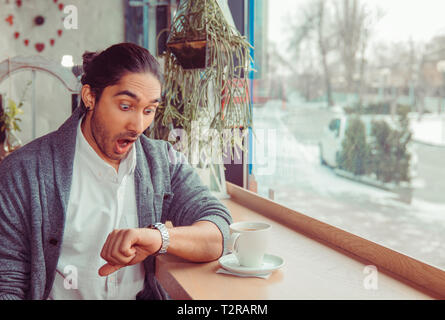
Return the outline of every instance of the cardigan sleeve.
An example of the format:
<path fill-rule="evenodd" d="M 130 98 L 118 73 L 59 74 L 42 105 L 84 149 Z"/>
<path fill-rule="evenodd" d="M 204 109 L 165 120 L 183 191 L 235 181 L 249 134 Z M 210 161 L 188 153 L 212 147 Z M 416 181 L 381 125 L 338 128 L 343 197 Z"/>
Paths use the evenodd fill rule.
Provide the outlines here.
<path fill-rule="evenodd" d="M 9 156 L 0 164 L 0 300 L 25 299 L 26 293 L 29 287 L 29 277 L 30 271 L 29 251 L 27 237 L 27 229 L 23 215 L 26 210 L 26 197 L 24 197 L 24 190 L 22 183 L 17 175 L 10 165 Z"/>
<path fill-rule="evenodd" d="M 229 226 L 232 222 L 232 218 L 229 211 L 226 206 L 221 203 L 201 181 L 195 170 L 187 161 L 184 155 L 174 150 L 171 144 L 168 144 L 169 159 L 171 168 L 171 184 L 173 196 L 167 215 L 164 220 L 170 220 L 176 226 L 183 226 L 190 225 L 197 221 L 211 221 L 218 227 L 223 237 L 223 254 L 227 253 L 227 246 L 230 235 Z"/>

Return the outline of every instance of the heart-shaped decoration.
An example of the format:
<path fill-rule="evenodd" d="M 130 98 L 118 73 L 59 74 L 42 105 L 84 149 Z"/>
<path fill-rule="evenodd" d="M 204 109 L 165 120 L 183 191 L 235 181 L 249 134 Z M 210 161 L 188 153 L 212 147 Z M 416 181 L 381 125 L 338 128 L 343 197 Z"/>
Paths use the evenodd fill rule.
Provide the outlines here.
<path fill-rule="evenodd" d="M 19 38 L 20 34 L 19 32 L 15 32 L 14 34 L 14 38 L 17 39 Z"/>
<path fill-rule="evenodd" d="M 28 46 L 29 44 L 29 39 L 25 39 L 24 42 L 25 46 Z"/>
<path fill-rule="evenodd" d="M 61 36 L 63 31 L 61 30 L 63 29 L 60 29 L 58 30 L 57 31 L 59 38 Z"/>
<path fill-rule="evenodd" d="M 54 3 L 57 3 L 59 1 L 57 0 L 53 0 Z"/>
<path fill-rule="evenodd" d="M 13 25 L 13 21 L 14 17 L 13 15 L 10 15 L 4 20 L 9 23 L 10 27 L 11 26 Z"/>
<path fill-rule="evenodd" d="M 50 43 L 52 47 L 53 45 L 54 47 L 55 41 L 54 39 L 50 39 Z"/>
<path fill-rule="evenodd" d="M 35 45 L 35 49 L 39 52 L 42 52 L 43 51 L 45 47 L 44 43 L 36 43 Z"/>
<path fill-rule="evenodd" d="M 60 11 L 62 11 L 64 7 L 64 6 L 61 2 L 58 6 Z"/>

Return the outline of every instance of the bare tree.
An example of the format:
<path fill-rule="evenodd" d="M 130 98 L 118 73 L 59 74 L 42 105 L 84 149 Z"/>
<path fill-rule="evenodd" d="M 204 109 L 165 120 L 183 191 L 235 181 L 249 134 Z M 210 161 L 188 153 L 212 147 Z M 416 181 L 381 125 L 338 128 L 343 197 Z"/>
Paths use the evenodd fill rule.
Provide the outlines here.
<path fill-rule="evenodd" d="M 375 7 L 373 11 L 368 8 L 363 8 L 363 13 L 362 30 L 359 43 L 359 50 L 357 58 L 358 60 L 358 76 L 357 91 L 359 100 L 358 103 L 361 107 L 363 101 L 363 97 L 364 91 L 368 84 L 366 77 L 366 72 L 368 64 L 368 58 L 367 51 L 369 44 L 374 32 L 374 29 L 379 20 L 383 18 L 384 13 L 379 7 Z"/>
<path fill-rule="evenodd" d="M 366 5 L 359 0 L 339 0 L 334 1 L 335 15 L 335 24 L 337 32 L 340 55 L 344 68 L 346 83 L 348 92 L 352 92 L 356 90 L 355 83 L 356 79 L 362 79 L 365 69 L 365 53 L 372 29 L 372 25 L 370 17 L 371 11 L 367 9 Z M 357 74 L 357 67 L 359 71 Z"/>
<path fill-rule="evenodd" d="M 373 35 L 375 25 L 383 17 L 383 13 L 377 8 L 372 8 L 360 0 L 310 0 L 299 11 L 299 16 L 295 19 L 300 23 L 292 28 L 293 32 L 290 44 L 298 61 L 307 58 L 303 49 L 310 46 L 318 52 L 319 71 L 323 76 L 323 85 L 328 105 L 334 105 L 333 90 L 335 77 L 344 80 L 343 85 L 338 81 L 336 85 L 341 85 L 350 93 L 354 92 L 358 94 L 360 104 L 363 98 L 364 91 L 367 86 L 366 79 L 366 73 L 368 61 L 367 52 L 369 44 Z"/>
<path fill-rule="evenodd" d="M 424 74 L 425 65 L 427 61 L 427 57 L 424 47 L 421 43 L 410 40 L 404 41 L 388 43 L 376 43 L 374 48 L 375 56 L 370 66 L 373 70 L 375 75 L 379 75 L 379 71 L 388 70 L 389 75 L 387 86 L 391 88 L 391 95 L 383 95 L 383 100 L 391 105 L 391 114 L 395 115 L 398 102 L 401 95 L 407 93 L 410 97 L 410 103 L 414 103 L 414 98 L 418 107 L 423 105 L 423 101 L 425 96 L 433 86 L 428 83 L 428 75 Z"/>
<path fill-rule="evenodd" d="M 303 48 L 313 45 L 318 53 L 320 62 L 323 75 L 324 88 L 326 93 L 327 102 L 330 107 L 334 104 L 332 92 L 332 85 L 330 67 L 328 61 L 328 55 L 332 48 L 331 41 L 335 34 L 327 34 L 326 29 L 328 28 L 327 9 L 327 1 L 323 0 L 317 0 L 315 1 L 308 1 L 306 5 L 301 9 L 299 9 L 301 14 L 302 14 L 301 19 L 296 19 L 302 22 L 294 28 L 291 43 L 292 49 L 295 50 L 295 55 L 297 59 L 302 59 L 303 52 Z"/>
<path fill-rule="evenodd" d="M 329 50 L 330 52 L 329 42 L 329 38 L 325 38 L 325 27 L 326 15 L 325 11 L 326 5 L 326 1 L 322 0 L 318 0 L 316 14 L 316 23 L 317 39 L 323 70 L 325 86 L 326 93 L 328 106 L 332 106 L 334 103 L 332 95 L 332 89 L 330 69 L 328 64 L 327 57 Z"/>

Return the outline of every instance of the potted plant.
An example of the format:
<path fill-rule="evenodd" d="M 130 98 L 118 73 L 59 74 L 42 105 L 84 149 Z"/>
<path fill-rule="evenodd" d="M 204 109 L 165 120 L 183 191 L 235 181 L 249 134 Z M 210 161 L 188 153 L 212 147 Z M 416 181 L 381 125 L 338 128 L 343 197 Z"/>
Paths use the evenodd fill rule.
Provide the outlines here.
<path fill-rule="evenodd" d="M 176 57 L 183 69 L 194 69 L 205 68 L 207 64 L 206 59 L 208 50 L 207 43 L 206 16 L 206 0 L 200 1 L 182 1 L 179 7 L 167 41 L 167 46 L 172 54 Z"/>
<path fill-rule="evenodd" d="M 176 16 L 172 24 L 164 58 L 164 73 L 165 77 L 163 102 L 158 109 L 153 126 L 149 131 L 149 136 L 156 139 L 170 140 L 175 145 L 175 149 L 183 152 L 194 167 L 207 170 L 210 174 L 210 184 L 216 185 L 224 194 L 225 181 L 222 163 L 223 156 L 233 156 L 233 151 L 245 150 L 243 142 L 248 132 L 247 128 L 252 126 L 251 113 L 247 76 L 252 62 L 249 54 L 251 47 L 245 37 L 240 34 L 233 24 L 226 1 L 208 0 L 197 0 L 191 1 L 181 0 Z"/>
<path fill-rule="evenodd" d="M 23 114 L 22 108 L 27 90 L 31 83 L 32 82 L 28 82 L 24 90 L 21 98 L 18 104 L 11 98 L 6 99 L 7 103 L 5 108 L 2 107 L 3 103 L 0 103 L 0 131 L 3 141 L 0 141 L 2 148 L 2 158 L 22 146 L 22 142 L 16 133 L 21 131 L 19 124 L 21 120 L 19 116 Z"/>

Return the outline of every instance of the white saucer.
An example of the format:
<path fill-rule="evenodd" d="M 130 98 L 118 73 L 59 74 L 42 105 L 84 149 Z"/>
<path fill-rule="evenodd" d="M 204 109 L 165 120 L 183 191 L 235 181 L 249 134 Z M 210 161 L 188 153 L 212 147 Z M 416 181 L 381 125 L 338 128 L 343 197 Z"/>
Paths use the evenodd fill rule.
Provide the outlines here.
<path fill-rule="evenodd" d="M 282 267 L 285 263 L 284 259 L 278 256 L 270 254 L 264 254 L 263 265 L 260 267 L 248 267 L 240 266 L 238 260 L 233 253 L 223 256 L 218 260 L 220 265 L 225 269 L 232 272 L 243 274 L 264 274 L 269 273 Z"/>

